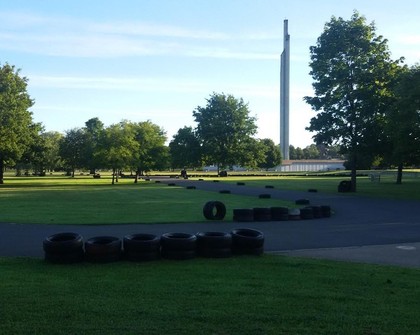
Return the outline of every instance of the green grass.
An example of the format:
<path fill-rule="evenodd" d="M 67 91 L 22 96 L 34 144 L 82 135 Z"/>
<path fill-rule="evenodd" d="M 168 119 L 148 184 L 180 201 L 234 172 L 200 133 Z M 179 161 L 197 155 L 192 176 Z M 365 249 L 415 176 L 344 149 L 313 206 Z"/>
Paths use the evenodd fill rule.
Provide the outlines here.
<path fill-rule="evenodd" d="M 345 180 L 350 180 L 349 176 L 331 177 L 327 174 L 322 176 L 281 176 L 275 177 L 271 176 L 263 177 L 235 177 L 219 178 L 222 182 L 235 183 L 239 181 L 244 182 L 247 186 L 264 187 L 269 184 L 277 189 L 305 191 L 311 188 L 316 189 L 320 192 L 329 193 L 337 193 L 337 188 L 340 181 Z M 412 175 L 407 175 L 403 180 L 402 185 L 396 185 L 394 174 L 382 174 L 380 182 L 372 182 L 368 176 L 357 177 L 357 192 L 349 195 L 365 196 L 383 198 L 409 200 L 420 200 L 420 176 Z"/>
<path fill-rule="evenodd" d="M 233 208 L 244 208 L 294 205 L 290 202 L 273 199 L 261 199 L 254 197 L 203 191 L 197 189 L 191 190 L 177 186 L 169 186 L 163 183 L 158 184 L 151 181 L 144 181 L 134 184 L 132 179 L 121 179 L 118 184 L 111 185 L 108 178 L 96 179 L 85 177 L 71 178 L 60 176 L 36 178 L 8 178 L 5 184 L 0 185 L 0 222 L 55 224 L 104 224 L 202 222 L 206 220 L 203 215 L 202 210 L 205 203 L 211 200 L 218 200 L 223 202 L 228 210 L 225 220 L 232 220 Z"/>
<path fill-rule="evenodd" d="M 420 334 L 418 311 L 420 297 L 419 270 L 314 260 L 308 260 L 266 255 L 261 257 L 236 257 L 231 259 L 178 261 L 160 261 L 140 264 L 124 262 L 109 264 L 52 265 L 41 260 L 0 258 L 1 334 L 149 334 L 218 334 L 222 335 L 235 334 L 312 334 L 371 334 Z"/>

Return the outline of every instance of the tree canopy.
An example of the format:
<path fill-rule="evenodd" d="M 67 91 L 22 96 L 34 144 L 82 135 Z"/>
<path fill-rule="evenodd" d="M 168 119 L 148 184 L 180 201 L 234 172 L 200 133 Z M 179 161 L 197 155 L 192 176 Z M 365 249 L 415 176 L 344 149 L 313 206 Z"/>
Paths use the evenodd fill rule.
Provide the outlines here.
<path fill-rule="evenodd" d="M 31 145 L 34 127 L 33 126 L 32 113 L 28 110 L 34 104 L 27 91 L 27 78 L 20 76 L 20 70 L 16 70 L 15 67 L 8 64 L 3 65 L 5 66 L 0 66 L 0 155 L 0 185 L 4 182 L 3 174 L 5 162 L 18 161 L 25 151 Z"/>
<path fill-rule="evenodd" d="M 311 60 L 310 64 L 311 70 L 310 74 L 314 80 L 313 85 L 315 95 L 303 98 L 319 114 L 311 119 L 308 130 L 316 133 L 313 137 L 317 144 L 339 144 L 341 148 L 349 157 L 352 173 L 352 190 L 356 191 L 356 169 L 359 156 L 366 156 L 373 152 L 378 152 L 384 141 L 385 112 L 392 99 L 392 93 L 391 86 L 398 72 L 400 60 L 391 61 L 386 39 L 381 36 L 377 36 L 374 23 L 367 24 L 365 18 L 355 11 L 350 20 L 334 17 L 325 25 L 324 29 L 315 46 L 310 47 Z"/>
<path fill-rule="evenodd" d="M 216 164 L 218 168 L 233 165 L 239 162 L 245 163 L 244 158 L 248 153 L 250 143 L 249 138 L 253 136 L 257 131 L 256 118 L 251 116 L 247 104 L 241 99 L 237 99 L 231 95 L 213 93 L 207 101 L 207 105 L 203 107 L 198 106 L 193 112 L 193 115 L 197 124 L 195 131 L 202 147 L 203 158 L 205 163 L 212 164 Z"/>

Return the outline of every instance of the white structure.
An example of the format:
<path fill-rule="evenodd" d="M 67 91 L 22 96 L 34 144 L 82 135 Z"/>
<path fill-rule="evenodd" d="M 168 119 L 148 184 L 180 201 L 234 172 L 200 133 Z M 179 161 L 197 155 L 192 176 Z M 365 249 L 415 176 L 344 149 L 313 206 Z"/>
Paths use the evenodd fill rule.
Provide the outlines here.
<path fill-rule="evenodd" d="M 282 162 L 282 165 L 276 168 L 276 171 L 287 172 L 306 172 L 327 171 L 332 171 L 343 170 L 345 169 L 344 164 L 345 160 L 287 160 Z"/>
<path fill-rule="evenodd" d="M 284 20 L 284 38 L 283 45 L 284 49 L 281 55 L 280 80 L 280 147 L 282 155 L 283 160 L 289 160 L 289 97 L 290 75 L 290 36 L 288 33 L 288 20 Z"/>

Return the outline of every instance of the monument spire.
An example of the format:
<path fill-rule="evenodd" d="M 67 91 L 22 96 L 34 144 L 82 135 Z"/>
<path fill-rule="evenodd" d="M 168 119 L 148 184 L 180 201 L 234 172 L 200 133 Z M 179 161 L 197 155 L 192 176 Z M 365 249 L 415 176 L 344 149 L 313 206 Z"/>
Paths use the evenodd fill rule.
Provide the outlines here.
<path fill-rule="evenodd" d="M 280 78 L 280 147 L 282 155 L 283 160 L 290 160 L 289 153 L 289 102 L 290 58 L 290 36 L 288 33 L 288 21 L 286 18 L 284 21 L 284 32 L 283 47 L 283 51 L 281 55 Z"/>

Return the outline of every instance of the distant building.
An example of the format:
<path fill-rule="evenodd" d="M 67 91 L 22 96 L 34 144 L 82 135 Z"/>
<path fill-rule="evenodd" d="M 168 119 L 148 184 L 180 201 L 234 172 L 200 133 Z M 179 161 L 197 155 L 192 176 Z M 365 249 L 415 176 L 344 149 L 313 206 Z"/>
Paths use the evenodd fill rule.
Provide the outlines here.
<path fill-rule="evenodd" d="M 345 169 L 344 164 L 345 160 L 283 160 L 282 164 L 276 168 L 276 171 L 285 172 L 306 172 L 327 171 L 332 171 L 343 170 Z"/>

